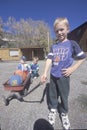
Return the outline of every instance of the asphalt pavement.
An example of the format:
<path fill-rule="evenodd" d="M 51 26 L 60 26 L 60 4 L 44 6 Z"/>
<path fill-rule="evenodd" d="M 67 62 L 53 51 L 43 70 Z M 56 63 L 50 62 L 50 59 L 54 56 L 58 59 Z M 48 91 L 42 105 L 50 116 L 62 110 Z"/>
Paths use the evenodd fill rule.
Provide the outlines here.
<path fill-rule="evenodd" d="M 43 101 L 41 102 L 46 86 L 49 82 L 49 73 L 48 76 L 47 84 L 39 85 L 40 80 L 40 76 L 36 79 L 34 79 L 32 84 L 31 84 L 29 88 L 28 95 L 24 97 L 24 101 L 22 101 L 22 102 L 16 99 L 11 100 L 9 105 L 7 106 L 6 107 L 3 101 L 3 95 L 6 96 L 8 96 L 10 92 L 5 90 L 3 84 L 12 74 L 17 66 L 18 62 L 19 61 L 11 61 L 7 62 L 0 62 L 0 124 L 1 130 L 33 130 L 34 125 L 37 120 L 40 119 L 45 119 L 47 122 L 48 110 L 46 94 L 45 95 Z M 71 129 L 78 129 L 76 130 L 83 129 L 87 129 L 87 60 L 71 75 L 71 79 L 70 84 L 71 84 L 69 98 L 69 117 L 71 125 Z M 61 122 L 58 114 L 57 112 L 56 120 L 54 128 L 55 130 L 59 130 L 62 129 Z M 45 64 L 45 60 L 43 61 L 39 61 L 40 71 L 39 69 L 39 74 L 42 75 L 44 68 Z M 27 62 L 30 63 L 30 61 Z"/>

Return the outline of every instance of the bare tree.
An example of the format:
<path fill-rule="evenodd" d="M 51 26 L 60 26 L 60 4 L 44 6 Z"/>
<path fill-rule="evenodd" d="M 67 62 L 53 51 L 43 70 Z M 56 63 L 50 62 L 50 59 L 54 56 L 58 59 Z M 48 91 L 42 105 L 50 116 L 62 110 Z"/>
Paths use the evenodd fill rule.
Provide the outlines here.
<path fill-rule="evenodd" d="M 13 40 L 17 42 L 10 42 L 10 44 L 13 44 L 9 46 L 13 47 L 11 46 L 14 45 L 12 46 L 19 47 L 24 47 L 24 46 L 26 47 L 38 45 L 36 46 L 42 46 L 46 48 L 48 47 L 48 32 L 49 34 L 49 44 L 52 40 L 50 34 L 50 29 L 48 25 L 43 21 L 37 20 L 35 21 L 30 18 L 25 20 L 24 19 L 20 19 L 20 21 L 16 21 L 16 19 L 12 17 L 9 17 L 6 23 L 5 22 L 5 26 L 9 27 L 8 28 L 8 33 L 9 31 L 8 36 L 10 32 L 11 36 L 10 34 L 10 39 L 13 38 L 11 39 L 15 39 Z"/>

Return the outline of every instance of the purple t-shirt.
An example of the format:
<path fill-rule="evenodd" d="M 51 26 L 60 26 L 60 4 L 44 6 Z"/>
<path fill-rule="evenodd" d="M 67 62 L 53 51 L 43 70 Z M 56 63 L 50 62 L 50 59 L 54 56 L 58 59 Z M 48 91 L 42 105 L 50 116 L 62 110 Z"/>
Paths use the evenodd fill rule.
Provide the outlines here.
<path fill-rule="evenodd" d="M 74 60 L 73 56 L 75 56 L 81 59 L 84 58 L 85 58 L 85 56 L 83 52 L 80 48 L 79 45 L 74 41 L 68 40 L 62 43 L 60 42 L 52 45 L 50 51 L 48 55 L 48 59 L 52 59 L 51 74 L 55 77 L 61 77 L 63 76 L 62 71 L 63 68 L 67 68 L 71 66 L 73 62 L 73 58 Z"/>

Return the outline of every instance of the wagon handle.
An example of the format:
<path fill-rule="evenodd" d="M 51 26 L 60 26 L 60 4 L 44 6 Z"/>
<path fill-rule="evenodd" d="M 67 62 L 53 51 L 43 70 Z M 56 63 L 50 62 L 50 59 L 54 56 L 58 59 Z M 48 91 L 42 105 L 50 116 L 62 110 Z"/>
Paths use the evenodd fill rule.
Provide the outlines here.
<path fill-rule="evenodd" d="M 36 89 L 41 85 L 44 84 L 40 81 L 36 86 L 27 93 L 26 96 L 32 92 Z M 25 95 L 23 96 L 24 98 L 25 96 Z"/>

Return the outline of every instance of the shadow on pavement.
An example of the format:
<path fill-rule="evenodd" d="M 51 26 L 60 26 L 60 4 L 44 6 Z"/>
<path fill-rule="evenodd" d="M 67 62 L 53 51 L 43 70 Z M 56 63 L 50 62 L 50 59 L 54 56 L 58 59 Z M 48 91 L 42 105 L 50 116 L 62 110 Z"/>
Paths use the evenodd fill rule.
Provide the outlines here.
<path fill-rule="evenodd" d="M 51 124 L 46 120 L 42 118 L 37 120 L 36 120 L 33 127 L 33 130 L 53 130 L 55 129 L 51 126 L 53 125 L 49 125 Z"/>

